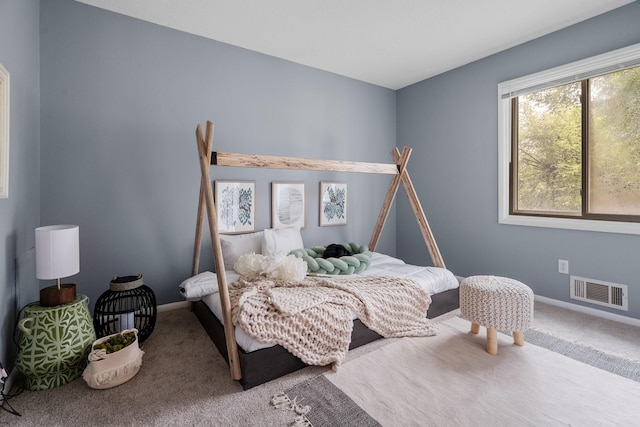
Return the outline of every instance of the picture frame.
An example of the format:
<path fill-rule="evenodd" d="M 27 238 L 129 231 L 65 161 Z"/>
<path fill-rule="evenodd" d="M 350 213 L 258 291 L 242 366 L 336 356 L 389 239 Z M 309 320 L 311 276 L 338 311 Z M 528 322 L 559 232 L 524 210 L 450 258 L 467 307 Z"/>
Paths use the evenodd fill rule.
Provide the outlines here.
<path fill-rule="evenodd" d="M 4 198 L 8 198 L 9 170 L 9 130 L 10 120 L 9 116 L 10 110 L 10 77 L 9 73 L 4 66 L 0 63 L 0 199 Z"/>
<path fill-rule="evenodd" d="M 347 225 L 348 203 L 348 187 L 347 183 L 341 182 L 325 182 L 320 182 L 319 201 L 319 226 L 326 226 Z"/>
<path fill-rule="evenodd" d="M 304 182 L 272 182 L 272 220 L 271 222 L 272 228 L 295 227 L 305 228 L 306 224 L 306 194 Z"/>
<path fill-rule="evenodd" d="M 256 231 L 256 186 L 255 181 L 245 181 L 215 180 L 215 187 L 214 198 L 216 206 L 218 229 L 219 233 L 224 234 L 238 234 Z"/>

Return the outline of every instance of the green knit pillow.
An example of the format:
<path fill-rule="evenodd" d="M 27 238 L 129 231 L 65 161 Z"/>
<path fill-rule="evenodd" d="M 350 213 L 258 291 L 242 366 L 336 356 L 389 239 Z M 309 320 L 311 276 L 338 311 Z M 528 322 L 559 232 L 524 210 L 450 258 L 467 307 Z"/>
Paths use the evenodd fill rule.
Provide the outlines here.
<path fill-rule="evenodd" d="M 359 245 L 355 243 L 342 243 L 341 245 L 352 255 L 343 256 L 339 258 L 329 258 L 325 259 L 322 257 L 327 247 L 319 246 L 309 248 L 292 250 L 291 254 L 303 259 L 307 264 L 307 273 L 314 274 L 344 275 L 357 274 L 362 272 L 367 269 L 371 261 L 372 254 L 366 245 Z"/>

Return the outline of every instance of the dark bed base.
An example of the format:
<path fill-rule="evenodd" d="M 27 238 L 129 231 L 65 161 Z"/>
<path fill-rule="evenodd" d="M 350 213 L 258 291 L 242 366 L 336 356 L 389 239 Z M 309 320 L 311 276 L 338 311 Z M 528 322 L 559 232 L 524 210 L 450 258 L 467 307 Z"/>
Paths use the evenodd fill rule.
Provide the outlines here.
<path fill-rule="evenodd" d="M 308 365 L 279 345 L 247 353 L 239 346 L 239 362 L 243 376 L 239 381 L 245 390 L 272 380 L 305 367 Z M 198 301 L 193 304 L 193 310 L 221 354 L 228 363 L 227 349 L 223 326 L 203 301 Z M 459 307 L 459 289 L 455 288 L 432 296 L 432 302 L 427 314 L 427 318 L 434 318 Z M 353 349 L 381 338 L 379 334 L 367 328 L 360 320 L 355 319 L 350 348 Z"/>

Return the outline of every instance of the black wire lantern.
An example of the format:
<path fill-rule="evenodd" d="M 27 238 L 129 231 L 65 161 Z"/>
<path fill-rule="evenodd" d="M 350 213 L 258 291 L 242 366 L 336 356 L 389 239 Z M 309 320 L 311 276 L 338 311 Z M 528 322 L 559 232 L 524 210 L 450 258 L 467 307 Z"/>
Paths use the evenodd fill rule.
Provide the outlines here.
<path fill-rule="evenodd" d="M 152 289 L 143 284 L 142 273 L 137 276 L 115 276 L 110 283 L 110 288 L 98 298 L 95 305 L 93 319 L 95 332 L 98 338 L 118 333 L 123 330 L 134 328 L 138 330 L 138 339 L 140 343 L 150 336 L 155 326 L 157 314 L 157 307 L 155 295 Z"/>

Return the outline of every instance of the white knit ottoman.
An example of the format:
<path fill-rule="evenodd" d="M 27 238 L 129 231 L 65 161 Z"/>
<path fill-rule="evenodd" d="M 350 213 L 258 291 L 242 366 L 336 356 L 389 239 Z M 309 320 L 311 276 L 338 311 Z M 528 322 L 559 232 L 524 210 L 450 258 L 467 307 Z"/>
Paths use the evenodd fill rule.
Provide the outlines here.
<path fill-rule="evenodd" d="M 515 345 L 524 345 L 523 332 L 529 329 L 533 319 L 534 303 L 534 294 L 528 286 L 516 280 L 508 278 L 495 276 L 471 276 L 460 282 L 460 310 L 462 315 L 471 322 L 471 332 L 478 334 L 480 325 L 487 327 L 487 338 L 486 351 L 493 355 L 497 355 L 497 331 L 512 331 Z"/>

